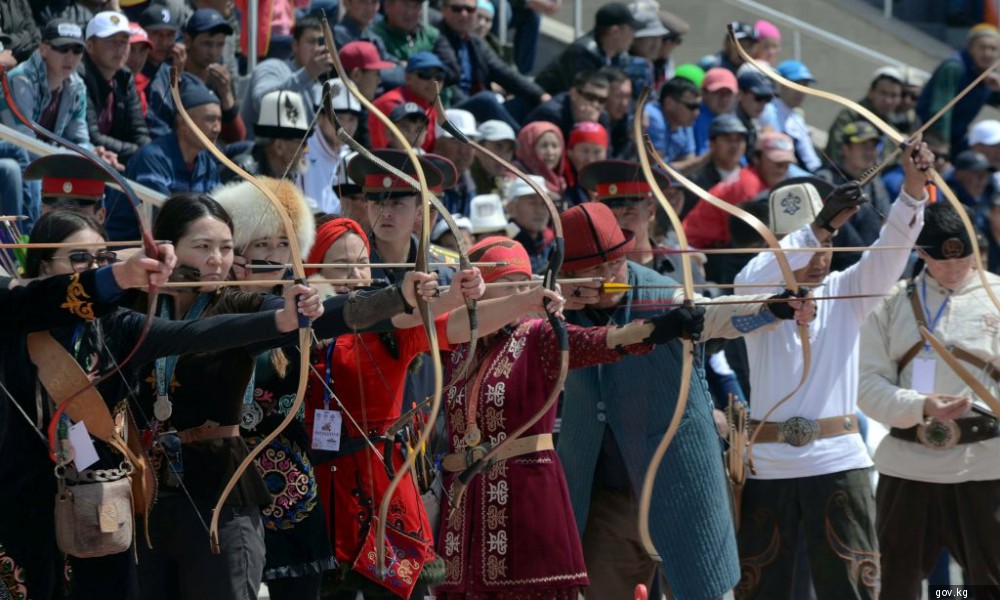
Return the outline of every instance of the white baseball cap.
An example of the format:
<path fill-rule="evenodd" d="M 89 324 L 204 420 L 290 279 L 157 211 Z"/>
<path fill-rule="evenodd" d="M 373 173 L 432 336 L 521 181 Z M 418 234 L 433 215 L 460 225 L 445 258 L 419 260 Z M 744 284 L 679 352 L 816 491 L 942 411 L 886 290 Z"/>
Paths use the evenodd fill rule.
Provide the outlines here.
<path fill-rule="evenodd" d="M 978 144 L 991 145 L 989 146 L 1000 144 L 1000 121 L 996 120 L 983 120 L 973 125 L 970 131 L 968 138 L 969 147 Z"/>
<path fill-rule="evenodd" d="M 528 183 L 517 177 L 511 186 L 507 197 L 512 200 L 523 196 L 536 195 L 535 191 Z M 547 191 L 544 177 L 537 175 L 527 175 L 530 179 L 537 183 L 539 188 Z"/>
<path fill-rule="evenodd" d="M 468 138 L 478 140 L 479 134 L 475 117 L 470 112 L 460 109 L 446 109 L 444 118 Z M 438 123 L 436 126 L 436 134 L 438 138 L 451 138 L 452 136 Z M 438 119 L 442 118 L 439 114 Z"/>
<path fill-rule="evenodd" d="M 437 243 L 440 237 L 451 230 L 448 223 L 442 218 L 434 227 L 431 234 L 431 241 Z M 454 218 L 454 222 L 458 229 L 467 231 L 474 232 L 473 226 L 469 218 L 462 215 L 456 215 Z"/>
<path fill-rule="evenodd" d="M 488 120 L 479 125 L 478 132 L 482 140 L 491 142 L 508 140 L 516 142 L 516 134 L 511 126 L 502 120 Z"/>
<path fill-rule="evenodd" d="M 128 18 L 124 15 L 120 13 L 112 11 L 104 11 L 97 14 L 88 22 L 86 30 L 86 39 L 90 39 L 93 37 L 104 39 L 120 33 L 131 35 Z"/>

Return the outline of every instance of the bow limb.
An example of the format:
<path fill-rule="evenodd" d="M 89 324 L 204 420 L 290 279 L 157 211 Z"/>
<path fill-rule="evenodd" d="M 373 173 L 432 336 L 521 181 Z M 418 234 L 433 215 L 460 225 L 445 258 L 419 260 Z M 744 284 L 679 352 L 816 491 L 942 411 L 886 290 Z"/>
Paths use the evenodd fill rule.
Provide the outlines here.
<path fill-rule="evenodd" d="M 789 80 L 770 68 L 765 68 L 748 54 L 737 42 L 735 47 L 744 60 L 756 66 L 764 75 L 780 84 L 805 94 L 825 99 L 855 111 L 871 123 L 897 145 L 903 145 L 906 139 L 901 133 L 873 112 L 856 102 L 840 95 L 802 85 Z M 990 285 L 986 276 L 987 270 L 977 243 L 977 233 L 963 206 L 938 173 L 931 170 L 930 177 L 936 186 L 955 209 L 961 219 L 970 238 L 978 276 L 993 304 L 1000 313 L 1000 301 Z M 936 120 L 943 111 L 950 109 L 953 103 L 949 103 L 937 114 L 932 117 L 930 121 Z M 967 87 L 959 96 L 963 95 L 971 89 Z"/>
<path fill-rule="evenodd" d="M 958 359 L 925 327 L 921 325 L 920 330 L 921 335 L 924 339 L 942 359 L 969 388 L 987 404 L 994 415 L 1000 416 L 1000 401 L 960 363 Z"/>
<path fill-rule="evenodd" d="M 693 182 L 671 167 L 657 154 L 653 150 L 650 140 L 646 135 L 645 142 L 647 151 L 652 155 L 658 166 L 702 200 L 723 211 L 744 221 L 756 231 L 774 251 L 775 259 L 782 273 L 785 285 L 795 294 L 801 290 L 785 252 L 776 236 L 760 219 L 741 208 L 717 198 Z M 802 348 L 803 370 L 798 384 L 761 417 L 760 421 L 766 422 L 777 408 L 792 398 L 804 385 L 811 369 L 811 347 L 808 326 L 798 323 L 797 327 Z M 752 449 L 761 428 L 757 428 L 751 436 L 747 444 L 747 462 L 751 472 L 755 472 Z"/>
<path fill-rule="evenodd" d="M 481 472 L 504 447 L 525 434 L 547 414 L 557 402 L 567 377 L 569 365 L 569 341 L 565 322 L 557 316 L 548 312 L 548 319 L 555 335 L 560 356 L 559 370 L 551 391 L 539 410 L 503 440 L 488 450 L 485 455 L 471 465 L 457 477 L 450 492 L 452 508 L 459 505 L 465 489 L 474 477 Z M 550 214 L 554 235 L 554 243 L 544 275 L 543 285 L 554 292 L 557 288 L 557 276 L 562 267 L 565 243 L 562 225 L 558 209 L 547 190 L 509 161 L 464 135 L 460 130 L 444 118 L 444 110 L 438 95 L 438 109 L 441 114 L 441 126 L 454 137 L 470 145 L 476 150 L 490 157 L 526 183 L 543 201 Z"/>
<path fill-rule="evenodd" d="M 422 200 L 422 221 L 415 267 L 417 271 L 428 272 L 428 254 L 430 247 L 430 210 L 432 193 L 427 185 L 426 178 L 418 157 L 408 140 L 389 118 L 359 92 L 344 70 L 335 48 L 332 31 L 325 17 L 322 22 L 324 35 L 335 69 L 347 88 L 359 101 L 368 110 L 385 125 L 390 134 L 400 142 L 413 167 Z M 418 295 L 418 306 L 428 340 L 434 375 L 433 399 L 430 413 L 415 446 L 420 449 L 426 445 L 434 428 L 441 405 L 443 382 L 443 368 L 440 355 L 440 349 L 433 314 L 429 304 Z M 376 551 L 380 578 L 384 579 L 389 572 L 385 564 L 386 548 L 386 529 L 389 505 L 394 493 L 415 463 L 417 456 L 416 451 L 407 454 L 402 464 L 384 492 L 376 525 Z"/>
<path fill-rule="evenodd" d="M 48 130 L 33 121 L 23 114 L 17 105 L 9 83 L 7 69 L 0 66 L 0 83 L 8 105 L 14 117 L 40 138 L 69 149 L 85 158 L 107 174 L 120 188 L 127 198 L 135 213 L 142 240 L 144 251 L 147 257 L 158 259 L 159 255 L 158 247 L 146 225 L 139 210 L 140 200 L 126 178 L 91 151 Z M 157 287 L 150 285 L 148 291 L 148 304 L 145 322 L 135 345 L 122 361 L 118 362 L 109 372 L 93 380 L 88 386 L 73 393 L 60 403 L 53 415 L 48 430 L 51 460 L 58 462 L 56 453 L 57 443 L 57 426 L 61 416 L 69 406 L 71 402 L 90 387 L 94 387 L 120 372 L 123 367 L 131 361 L 146 338 L 152 324 L 158 292 Z M 151 493 L 148 497 L 152 499 Z"/>
<path fill-rule="evenodd" d="M 644 476 L 639 501 L 638 525 L 641 541 L 648 554 L 656 560 L 660 560 L 649 529 L 649 517 L 652 497 L 659 468 L 667 450 L 676 434 L 689 397 L 691 376 L 693 371 L 694 353 L 694 341 L 686 337 L 682 342 L 683 348 L 681 376 L 676 408 L 667 429 L 653 454 L 649 465 Z M 649 184 L 654 196 L 663 209 L 671 223 L 682 249 L 689 248 L 687 239 L 680 218 L 657 183 L 652 169 L 648 151 L 645 145 L 637 142 L 643 137 L 641 116 L 650 92 L 648 86 L 641 94 L 636 106 L 633 129 L 638 157 L 645 178 Z M 695 298 L 693 274 L 690 255 L 684 252 L 680 257 L 683 281 L 684 306 L 692 306 Z"/>
<path fill-rule="evenodd" d="M 216 554 L 220 554 L 218 526 L 221 510 L 226 500 L 248 468 L 253 465 L 256 458 L 297 416 L 303 402 L 308 380 L 310 363 L 309 354 L 312 337 L 308 319 L 299 318 L 299 339 L 300 359 L 299 380 L 295 398 L 287 414 L 280 424 L 257 445 L 249 453 L 237 468 L 225 486 L 213 509 L 209 532 L 212 550 Z M 304 262 L 300 251 L 295 228 L 285 208 L 278 200 L 270 189 L 227 157 L 200 129 L 193 121 L 184 107 L 180 97 L 178 70 L 171 69 L 171 91 L 178 115 L 206 149 L 222 164 L 252 184 L 272 203 L 280 217 L 288 237 L 293 269 L 297 283 L 305 283 Z"/>

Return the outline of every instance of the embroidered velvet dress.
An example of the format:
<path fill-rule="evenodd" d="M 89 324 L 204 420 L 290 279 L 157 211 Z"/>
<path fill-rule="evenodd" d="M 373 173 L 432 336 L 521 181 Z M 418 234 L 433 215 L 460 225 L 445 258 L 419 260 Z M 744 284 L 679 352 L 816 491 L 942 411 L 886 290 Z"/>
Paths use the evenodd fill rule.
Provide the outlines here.
<path fill-rule="evenodd" d="M 446 562 L 446 581 L 436 588 L 439 599 L 498 600 L 530 599 L 549 600 L 576 599 L 580 588 L 588 584 L 579 535 L 575 524 L 562 467 L 555 450 L 543 450 L 496 462 L 471 481 L 460 504 L 452 511 L 445 494 L 438 550 Z M 524 319 L 515 326 L 505 328 L 480 345 L 478 367 L 446 389 L 449 452 L 464 452 L 467 448 L 465 434 L 473 421 L 479 430 L 484 443 L 496 444 L 524 423 L 543 406 L 558 375 L 560 354 L 549 322 L 541 319 Z M 624 355 L 606 347 L 606 329 L 569 327 L 570 369 L 615 362 Z M 524 437 L 552 433 L 558 407 L 554 406 Z M 463 344 L 452 355 L 448 369 L 454 373 L 467 360 L 468 344 Z M 646 353 L 651 347 L 637 344 L 624 352 Z M 474 421 L 469 418 L 471 390 L 475 389 Z M 446 492 L 457 474 L 449 473 L 445 480 Z"/>
<path fill-rule="evenodd" d="M 341 410 L 335 400 L 325 398 L 329 386 L 345 407 L 340 450 L 330 463 L 317 466 L 317 479 L 321 497 L 326 506 L 337 562 L 348 567 L 355 564 L 390 480 L 382 460 L 363 439 L 355 423 L 365 429 L 364 433 L 373 440 L 379 453 L 384 455 L 386 444 L 379 437 L 400 417 L 407 369 L 414 358 L 430 349 L 422 326 L 384 334 L 368 333 L 341 336 L 335 340 L 333 350 L 325 349 L 313 355 L 320 357 L 316 369 L 327 381 L 325 387 L 314 372 L 306 418 L 310 433 L 315 410 L 323 409 L 328 399 L 330 410 Z M 389 510 L 389 526 L 432 544 L 434 536 L 421 500 L 420 492 L 412 476 L 407 476 L 397 489 Z M 450 350 L 446 334 L 447 314 L 435 320 L 442 351 Z M 393 463 L 397 469 L 404 460 L 399 443 L 392 446 Z M 394 335 L 397 352 L 390 351 L 379 335 Z"/>

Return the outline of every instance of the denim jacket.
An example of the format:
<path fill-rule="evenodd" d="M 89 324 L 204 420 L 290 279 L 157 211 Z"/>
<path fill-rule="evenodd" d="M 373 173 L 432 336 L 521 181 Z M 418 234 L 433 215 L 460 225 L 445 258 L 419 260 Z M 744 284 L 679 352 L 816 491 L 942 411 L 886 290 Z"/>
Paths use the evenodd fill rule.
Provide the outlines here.
<path fill-rule="evenodd" d="M 45 62 L 40 55 L 40 51 L 36 49 L 27 60 L 12 70 L 10 74 L 10 83 L 18 109 L 33 121 L 37 122 L 45 108 L 50 103 L 52 94 L 49 87 Z M 87 105 L 87 97 L 86 88 L 82 78 L 75 71 L 64 82 L 53 133 L 88 148 L 92 148 L 89 135 L 86 115 Z M 31 136 L 31 132 L 15 118 L 5 100 L 0 106 L 0 114 L 4 123 Z"/>

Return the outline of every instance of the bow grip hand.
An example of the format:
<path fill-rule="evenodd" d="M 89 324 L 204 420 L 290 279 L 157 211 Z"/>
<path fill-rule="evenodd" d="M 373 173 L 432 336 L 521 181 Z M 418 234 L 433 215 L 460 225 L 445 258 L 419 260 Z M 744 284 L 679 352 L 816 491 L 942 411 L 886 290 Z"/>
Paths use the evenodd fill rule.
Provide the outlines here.
<path fill-rule="evenodd" d="M 690 339 L 694 341 L 698 341 L 704 328 L 705 308 L 686 303 L 677 308 L 651 318 L 650 321 L 653 325 L 653 330 L 648 337 L 642 340 L 646 343 L 657 344 L 664 344 L 678 338 Z"/>

